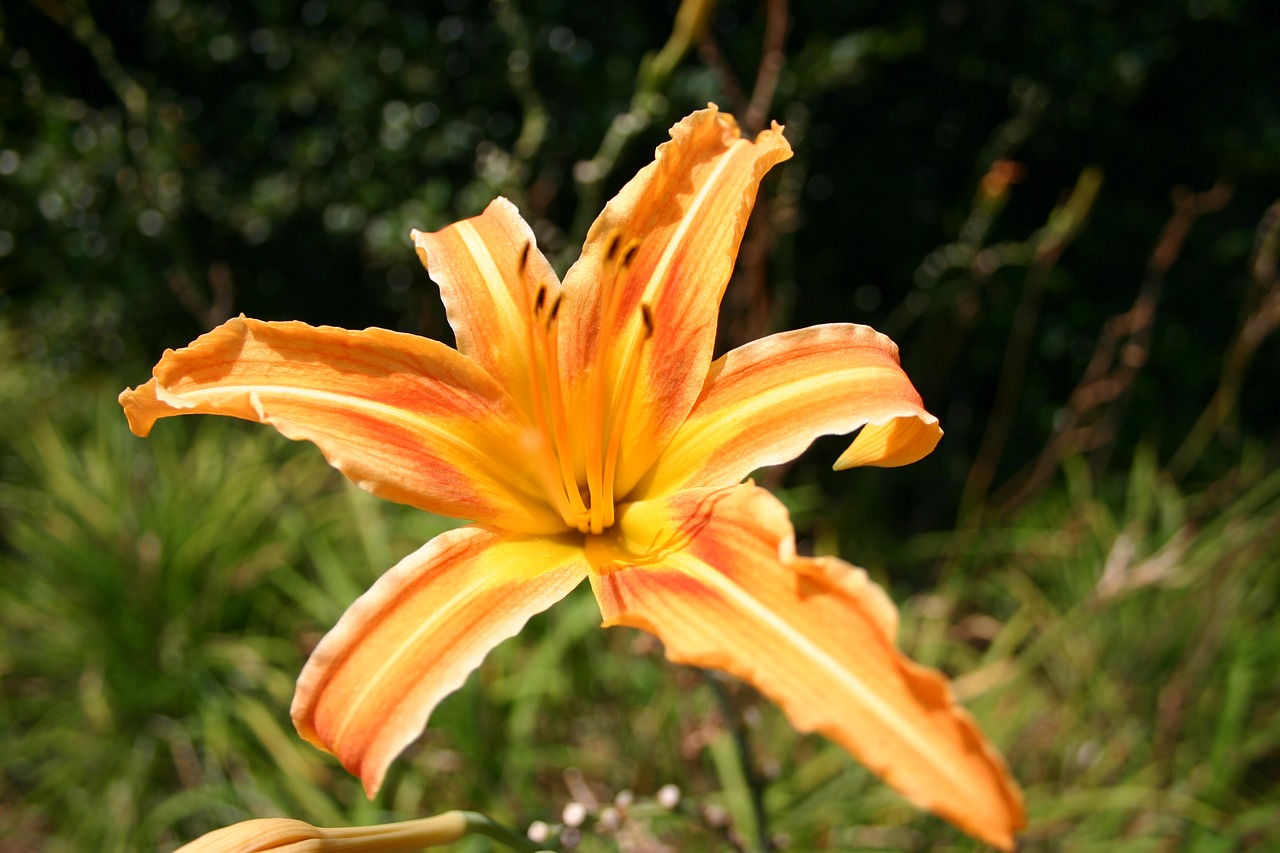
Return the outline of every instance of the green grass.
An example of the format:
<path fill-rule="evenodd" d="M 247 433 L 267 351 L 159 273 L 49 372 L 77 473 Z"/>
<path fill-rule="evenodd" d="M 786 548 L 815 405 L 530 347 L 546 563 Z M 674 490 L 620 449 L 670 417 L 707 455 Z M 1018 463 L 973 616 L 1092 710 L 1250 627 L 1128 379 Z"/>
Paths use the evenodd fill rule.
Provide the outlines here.
<path fill-rule="evenodd" d="M 313 449 L 242 424 L 181 419 L 160 424 L 148 442 L 130 436 L 108 387 L 65 388 L 40 400 L 36 378 L 7 377 L 0 404 L 29 406 L 29 416 L 1 436 L 0 675 L 0 850 L 167 850 L 220 825 L 251 817 L 285 815 L 323 824 L 350 824 L 473 808 L 523 830 L 534 819 L 556 824 L 564 804 L 576 798 L 590 808 L 580 850 L 728 849 L 756 838 L 747 772 L 766 779 L 767 831 L 794 850 L 975 850 L 979 845 L 908 805 L 830 743 L 794 733 L 777 710 L 737 682 L 664 663 L 657 642 L 631 630 L 602 631 L 590 593 L 583 587 L 502 647 L 434 716 L 427 734 L 396 764 L 381 795 L 371 804 L 334 761 L 296 738 L 287 717 L 292 685 L 309 648 L 375 576 L 450 522 L 378 501 L 340 480 Z M 905 543 L 894 558 L 937 575 L 936 587 L 911 595 L 893 588 L 902 608 L 901 642 L 914 656 L 958 676 L 957 688 L 1025 785 L 1031 817 L 1024 850 L 1269 850 L 1280 846 L 1280 627 L 1274 619 L 1280 588 L 1280 477 L 1247 454 L 1226 479 L 1187 491 L 1176 488 L 1149 453 L 1139 453 L 1125 482 L 1092 483 L 1083 464 L 1068 464 L 1064 483 L 1012 518 Z M 619 830 L 598 822 L 622 791 L 634 799 Z M 685 794 L 673 812 L 653 799 L 670 782 Z M 745 732 L 753 764 L 745 770 L 733 742 L 735 726 Z M 458 849 L 492 850 L 485 840 Z"/>

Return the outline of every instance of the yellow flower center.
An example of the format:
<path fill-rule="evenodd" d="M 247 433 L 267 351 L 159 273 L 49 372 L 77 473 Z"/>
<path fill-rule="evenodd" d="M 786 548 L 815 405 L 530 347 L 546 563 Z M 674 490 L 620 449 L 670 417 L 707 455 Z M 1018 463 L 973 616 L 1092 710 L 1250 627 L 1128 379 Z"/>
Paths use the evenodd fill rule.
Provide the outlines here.
<path fill-rule="evenodd" d="M 618 231 L 609 236 L 605 258 L 611 272 L 603 281 L 596 347 L 590 370 L 581 470 L 577 468 L 567 417 L 559 361 L 558 317 L 563 294 L 550 297 L 546 283 L 538 283 L 529 313 L 528 357 L 535 419 L 541 436 L 539 461 L 548 497 L 567 525 L 583 533 L 599 534 L 615 523 L 614 492 L 617 462 L 627 413 L 631 404 L 644 346 L 653 335 L 654 321 L 651 306 L 641 303 L 643 333 L 630 337 L 618 382 L 609 388 L 608 359 L 613 346 L 623 286 L 641 241 L 634 239 L 625 243 Z M 520 257 L 520 275 L 527 276 L 530 245 L 525 246 Z"/>

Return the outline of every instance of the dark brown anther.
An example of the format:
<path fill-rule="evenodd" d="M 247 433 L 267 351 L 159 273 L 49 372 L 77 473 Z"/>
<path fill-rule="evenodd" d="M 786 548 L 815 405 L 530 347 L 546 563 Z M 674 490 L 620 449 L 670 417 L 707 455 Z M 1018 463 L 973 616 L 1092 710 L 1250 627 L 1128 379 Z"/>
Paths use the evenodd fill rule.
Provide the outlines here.
<path fill-rule="evenodd" d="M 553 303 L 549 315 L 549 323 L 556 321 L 563 297 L 563 294 L 559 294 Z"/>
<path fill-rule="evenodd" d="M 626 248 L 623 254 L 621 265 L 626 268 L 632 264 L 641 244 L 637 241 L 633 241 Z"/>
<path fill-rule="evenodd" d="M 540 315 L 545 305 L 547 293 L 547 288 L 545 283 L 539 285 L 536 294 L 534 308 L 534 313 L 535 317 Z"/>
<path fill-rule="evenodd" d="M 613 259 L 618 249 L 619 244 L 621 240 L 621 232 L 617 230 L 613 230 L 610 234 L 605 253 L 605 260 L 609 261 Z"/>
<path fill-rule="evenodd" d="M 653 337 L 655 325 L 652 310 L 648 304 L 642 302 L 641 307 L 642 318 L 645 326 L 645 335 L 646 339 Z"/>
<path fill-rule="evenodd" d="M 519 276 L 524 277 L 527 271 L 529 258 L 532 246 L 531 242 L 526 241 L 521 250 L 518 264 Z"/>

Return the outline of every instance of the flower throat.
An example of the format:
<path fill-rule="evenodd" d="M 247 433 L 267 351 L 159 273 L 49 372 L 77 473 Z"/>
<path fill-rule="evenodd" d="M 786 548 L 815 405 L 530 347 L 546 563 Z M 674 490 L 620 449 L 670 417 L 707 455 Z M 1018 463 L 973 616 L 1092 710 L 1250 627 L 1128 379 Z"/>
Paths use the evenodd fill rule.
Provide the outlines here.
<path fill-rule="evenodd" d="M 535 421 L 540 434 L 538 463 L 548 497 L 567 525 L 582 533 L 600 534 L 615 521 L 614 494 L 617 464 L 624 428 L 645 346 L 654 334 L 654 316 L 647 302 L 640 305 L 642 328 L 625 342 L 614 339 L 624 287 L 641 241 L 634 239 L 624 243 L 621 232 L 615 229 L 608 238 L 603 261 L 609 273 L 602 278 L 595 349 L 590 362 L 583 453 L 584 472 L 576 471 L 562 384 L 559 357 L 558 319 L 563 293 L 551 297 L 545 281 L 529 288 L 528 258 L 533 244 L 526 243 L 520 253 L 519 270 L 523 294 L 535 293 L 526 313 L 529 323 L 527 362 L 529 366 Z M 611 390 L 607 385 L 609 353 L 621 342 L 626 349 L 619 380 Z"/>

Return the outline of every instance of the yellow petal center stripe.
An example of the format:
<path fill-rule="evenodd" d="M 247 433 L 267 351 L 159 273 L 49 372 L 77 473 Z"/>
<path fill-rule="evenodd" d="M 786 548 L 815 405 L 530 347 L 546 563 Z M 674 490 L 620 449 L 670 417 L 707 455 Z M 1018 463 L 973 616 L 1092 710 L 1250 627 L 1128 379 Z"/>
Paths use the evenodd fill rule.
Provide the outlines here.
<path fill-rule="evenodd" d="M 517 337 L 524 324 L 523 316 L 527 316 L 526 312 L 513 301 L 509 289 L 503 285 L 506 279 L 481 235 L 470 221 L 462 221 L 454 226 L 470 252 L 471 257 L 477 266 L 481 277 L 490 284 L 489 289 L 494 309 L 501 318 L 502 325 L 507 329 L 506 340 L 490 342 L 492 344 L 505 343 L 513 337 Z M 515 341 L 510 341 L 510 346 L 517 348 Z"/>

